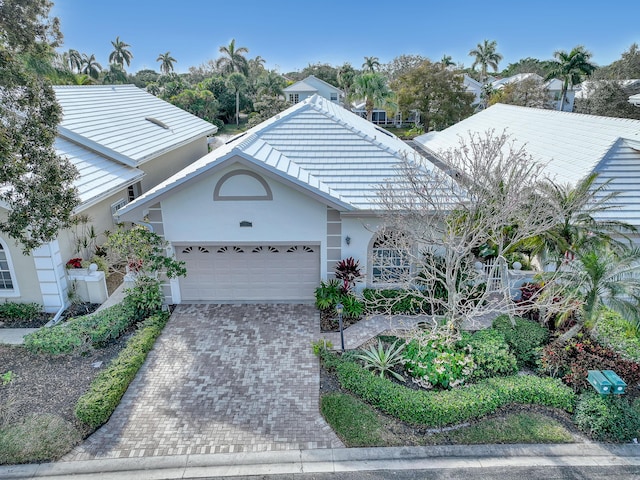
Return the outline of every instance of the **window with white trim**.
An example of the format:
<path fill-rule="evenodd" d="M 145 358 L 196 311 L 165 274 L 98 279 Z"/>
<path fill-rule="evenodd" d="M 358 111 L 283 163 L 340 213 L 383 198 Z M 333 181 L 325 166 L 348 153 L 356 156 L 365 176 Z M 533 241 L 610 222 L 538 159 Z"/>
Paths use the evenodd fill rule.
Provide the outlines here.
<path fill-rule="evenodd" d="M 290 93 L 289 96 L 289 100 L 290 102 L 295 104 L 299 103 L 299 94 L 297 93 Z"/>
<path fill-rule="evenodd" d="M 111 205 L 111 213 L 114 223 L 115 223 L 119 222 L 116 216 L 116 212 L 120 209 L 127 205 L 128 201 L 124 198 L 120 199 Z"/>
<path fill-rule="evenodd" d="M 10 266 L 9 261 L 8 252 L 0 242 L 0 292 L 8 290 L 14 290 L 14 283 Z"/>
<path fill-rule="evenodd" d="M 399 283 L 408 279 L 410 272 L 410 257 L 405 234 L 388 231 L 389 232 L 381 232 L 374 241 L 372 248 L 372 260 L 371 260 L 372 283 Z"/>

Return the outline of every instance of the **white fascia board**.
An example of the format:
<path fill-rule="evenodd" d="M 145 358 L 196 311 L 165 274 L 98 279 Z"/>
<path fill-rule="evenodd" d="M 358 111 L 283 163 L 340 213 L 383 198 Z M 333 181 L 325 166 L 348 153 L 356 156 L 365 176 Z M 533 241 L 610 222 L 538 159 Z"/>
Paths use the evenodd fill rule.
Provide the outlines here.
<path fill-rule="evenodd" d="M 133 178 L 126 181 L 118 185 L 113 187 L 106 192 L 104 192 L 78 205 L 74 211 L 75 214 L 79 213 L 109 197 L 122 190 L 134 184 L 139 181 L 146 175 L 143 171 L 142 173 Z"/>

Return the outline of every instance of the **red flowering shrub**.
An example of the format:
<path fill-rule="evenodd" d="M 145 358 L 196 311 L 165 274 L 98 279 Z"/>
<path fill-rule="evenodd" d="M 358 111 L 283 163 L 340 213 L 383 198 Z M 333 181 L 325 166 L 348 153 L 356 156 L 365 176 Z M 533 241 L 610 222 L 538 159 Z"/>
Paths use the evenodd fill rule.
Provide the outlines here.
<path fill-rule="evenodd" d="M 613 370 L 631 387 L 640 383 L 640 364 L 622 358 L 613 350 L 606 348 L 591 340 L 572 339 L 566 343 L 554 342 L 546 346 L 543 350 L 541 361 L 542 368 L 553 377 L 560 377 L 562 381 L 578 392 L 590 387 L 587 378 L 588 370 Z"/>
<path fill-rule="evenodd" d="M 82 268 L 82 259 L 80 258 L 71 258 L 66 264 L 66 268 L 72 269 L 81 268 Z"/>

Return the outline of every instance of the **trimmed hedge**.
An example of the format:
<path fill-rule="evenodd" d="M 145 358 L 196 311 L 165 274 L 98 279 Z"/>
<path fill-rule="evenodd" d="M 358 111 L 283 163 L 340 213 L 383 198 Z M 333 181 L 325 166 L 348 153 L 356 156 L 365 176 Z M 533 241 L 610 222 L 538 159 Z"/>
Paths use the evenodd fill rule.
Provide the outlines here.
<path fill-rule="evenodd" d="M 91 384 L 89 390 L 79 398 L 74 411 L 77 418 L 81 421 L 94 429 L 104 424 L 109 418 L 119 403 L 131 382 L 144 362 L 148 353 L 152 348 L 156 339 L 161 333 L 169 318 L 169 313 L 162 313 L 151 317 L 143 322 L 140 328 L 128 341 L 126 346 L 107 368 L 100 372 Z"/>
<path fill-rule="evenodd" d="M 604 398 L 593 392 L 587 392 L 581 396 L 576 406 L 575 419 L 576 425 L 583 431 L 588 434 L 594 439 L 600 441 L 609 441 L 628 442 L 635 438 L 640 437 L 640 409 L 636 406 L 631 405 L 627 399 L 617 395 L 611 395 Z"/>
<path fill-rule="evenodd" d="M 95 313 L 76 318 L 49 328 L 44 328 L 25 336 L 24 348 L 35 354 L 46 353 L 54 355 L 76 353 L 82 353 L 94 347 L 103 346 L 116 339 L 138 320 L 131 308 L 123 304 L 118 304 Z"/>
<path fill-rule="evenodd" d="M 488 379 L 466 387 L 447 391 L 430 392 L 413 390 L 372 374 L 357 364 L 343 360 L 329 352 L 324 352 L 322 357 L 327 368 L 335 369 L 341 386 L 388 414 L 408 423 L 433 427 L 441 427 L 479 418 L 496 411 L 501 407 L 513 403 L 542 405 L 559 408 L 571 412 L 575 404 L 575 393 L 556 379 L 531 376 L 514 376 Z"/>
<path fill-rule="evenodd" d="M 503 314 L 495 318 L 492 327 L 503 334 L 507 343 L 516 357 L 519 366 L 528 365 L 534 366 L 539 358 L 541 353 L 541 348 L 549 341 L 549 333 L 548 329 L 536 322 L 519 317 L 513 317 L 516 326 L 512 323 L 512 319 L 507 315 Z"/>

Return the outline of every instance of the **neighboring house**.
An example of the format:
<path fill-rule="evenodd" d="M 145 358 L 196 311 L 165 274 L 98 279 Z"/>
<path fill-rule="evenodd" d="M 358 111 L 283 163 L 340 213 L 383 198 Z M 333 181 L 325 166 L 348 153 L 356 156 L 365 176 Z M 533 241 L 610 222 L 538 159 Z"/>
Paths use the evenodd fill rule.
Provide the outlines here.
<path fill-rule="evenodd" d="M 629 97 L 629 103 L 631 103 L 635 105 L 640 107 L 640 94 L 636 94 Z"/>
<path fill-rule="evenodd" d="M 614 82 L 624 89 L 629 92 L 638 91 L 640 88 L 640 79 L 626 79 L 622 80 L 588 80 L 583 82 L 575 87 L 575 99 L 588 99 L 593 93 L 598 85 L 607 82 Z"/>
<path fill-rule="evenodd" d="M 372 112 L 372 123 L 379 125 L 399 125 L 403 123 L 399 112 L 393 117 L 390 118 L 386 110 L 378 108 L 374 108 Z M 351 111 L 357 115 L 366 119 L 367 113 L 364 100 L 352 105 Z M 415 115 L 412 111 L 410 118 L 407 122 L 414 122 Z"/>
<path fill-rule="evenodd" d="M 318 95 L 314 95 L 231 140 L 118 211 L 120 220 L 137 222 L 146 218 L 153 228 L 169 242 L 178 260 L 186 261 L 187 277 L 174 280 L 164 287 L 168 302 L 231 301 L 314 301 L 314 291 L 320 281 L 332 277 L 336 262 L 349 256 L 357 259 L 366 275 L 361 284 L 376 285 L 381 281 L 381 270 L 406 269 L 405 256 L 386 248 L 378 230 L 383 221 L 377 197 L 381 185 L 398 178 L 398 165 L 406 155 L 416 153 L 397 137 Z"/>
<path fill-rule="evenodd" d="M 314 95 L 318 95 L 334 103 L 341 105 L 344 98 L 344 93 L 336 87 L 312 75 L 304 79 L 293 84 L 287 87 L 283 90 L 286 100 L 293 104 L 301 102 Z"/>
<path fill-rule="evenodd" d="M 75 182 L 81 202 L 74 213 L 88 216 L 95 231 L 100 234 L 106 230 L 113 230 L 115 224 L 114 215 L 117 210 L 145 191 L 161 182 L 208 152 L 208 136 L 217 132 L 216 127 L 132 85 L 100 86 L 54 86 L 57 99 L 62 108 L 63 116 L 55 143 L 56 154 L 68 158 L 81 175 Z M 65 268 L 66 261 L 77 256 L 72 231 L 62 231 L 57 239 L 37 249 L 29 256 L 23 255 L 20 246 L 8 237 L 0 236 L 0 301 L 35 302 L 42 304 L 48 312 L 57 312 L 67 304 L 69 289 Z"/>
<path fill-rule="evenodd" d="M 472 104 L 474 105 L 478 105 L 481 103 L 482 97 L 483 84 L 477 81 L 468 75 L 464 73 L 463 80 L 463 84 L 466 89 L 466 91 L 473 94 L 475 99 Z"/>
<path fill-rule="evenodd" d="M 544 85 L 549 92 L 552 102 L 552 108 L 559 111 L 562 95 L 562 90 L 563 82 L 559 79 L 551 79 Z M 575 88 L 570 87 L 565 94 L 565 98 L 562 111 L 567 112 L 572 112 L 574 108 L 575 98 L 576 92 Z"/>
<path fill-rule="evenodd" d="M 640 228 L 640 127 L 640 120 L 615 118 L 497 104 L 440 132 L 431 132 L 414 139 L 420 150 L 429 157 L 440 159 L 439 153 L 459 146 L 460 139 L 468 138 L 470 133 L 483 135 L 486 131 L 493 130 L 498 133 L 506 130 L 516 147 L 523 146 L 533 159 L 545 165 L 545 173 L 557 182 L 574 185 L 593 171 L 600 173 L 595 185 L 611 180 L 609 191 L 621 191 L 617 200 L 621 207 L 606 212 L 606 218 L 624 221 Z"/>

